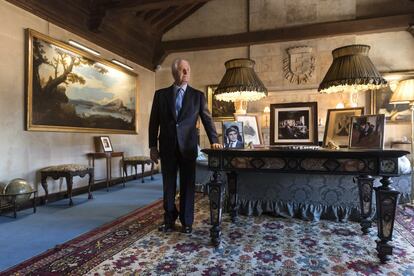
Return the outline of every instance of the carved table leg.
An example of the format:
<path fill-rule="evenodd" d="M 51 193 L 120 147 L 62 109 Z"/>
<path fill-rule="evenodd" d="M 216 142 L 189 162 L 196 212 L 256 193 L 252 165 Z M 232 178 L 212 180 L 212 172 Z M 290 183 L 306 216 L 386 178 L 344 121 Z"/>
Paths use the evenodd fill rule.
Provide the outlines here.
<path fill-rule="evenodd" d="M 227 173 L 227 180 L 229 196 L 229 210 L 232 222 L 235 223 L 237 220 L 238 207 L 237 200 L 238 202 L 237 185 L 237 173 L 235 172 L 229 172 L 231 173 Z"/>
<path fill-rule="evenodd" d="M 138 178 L 137 175 L 137 164 L 136 163 L 132 166 L 131 167 L 131 175 L 133 172 L 133 167 L 135 170 L 134 180 L 136 180 Z"/>
<path fill-rule="evenodd" d="M 400 193 L 391 187 L 392 181 L 389 177 L 384 176 L 380 181 L 382 184 L 382 186 L 374 188 L 376 193 L 376 200 L 378 223 L 377 222 L 378 230 L 378 234 L 379 240 L 376 241 L 377 245 L 377 249 L 379 260 L 380 258 L 381 263 L 385 263 L 389 259 L 389 255 L 392 255 L 393 245 L 387 243 L 392 240 L 392 236 L 394 224 L 396 210 L 398 197 Z"/>
<path fill-rule="evenodd" d="M 47 176 L 42 174 L 41 177 L 41 184 L 45 192 L 44 203 L 47 204 L 48 200 L 48 187 L 47 182 L 46 180 Z"/>
<path fill-rule="evenodd" d="M 208 184 L 209 189 L 210 211 L 210 216 L 211 220 L 210 222 L 212 226 L 210 230 L 210 235 L 212 243 L 215 247 L 219 246 L 221 242 L 221 227 L 222 213 L 224 193 L 224 183 L 218 179 L 219 174 L 216 172 L 214 172 L 213 177 Z"/>
<path fill-rule="evenodd" d="M 127 170 L 127 163 L 125 162 L 123 162 L 122 166 L 123 164 L 123 170 L 125 177 L 128 177 Z"/>
<path fill-rule="evenodd" d="M 14 195 L 12 196 L 12 200 L 13 208 L 14 218 L 17 218 L 17 206 L 16 197 L 18 196 Z"/>
<path fill-rule="evenodd" d="M 73 180 L 73 176 L 66 176 L 67 188 L 69 200 L 69 206 L 73 206 L 72 195 Z"/>
<path fill-rule="evenodd" d="M 371 217 L 372 211 L 372 199 L 374 178 L 370 176 L 362 176 L 362 175 L 357 177 L 358 186 L 359 190 L 360 205 L 361 213 L 361 223 L 360 223 L 363 234 L 368 234 L 370 229 L 372 225 Z"/>
<path fill-rule="evenodd" d="M 154 180 L 153 173 L 154 167 L 154 163 L 155 162 L 151 161 L 151 169 L 150 173 L 151 177 L 151 180 Z"/>
<path fill-rule="evenodd" d="M 141 163 L 141 171 L 142 173 L 141 178 L 142 178 L 141 182 L 144 183 L 144 177 L 145 163 L 143 163 L 145 162 Z"/>
<path fill-rule="evenodd" d="M 91 192 L 91 187 L 93 183 L 94 175 L 93 170 L 91 170 L 90 172 L 89 170 L 88 176 L 89 174 L 88 190 L 88 199 L 93 199 L 93 196 Z"/>
<path fill-rule="evenodd" d="M 32 200 L 33 213 L 36 213 L 36 202 L 37 194 L 36 190 L 33 194 L 33 202 Z"/>

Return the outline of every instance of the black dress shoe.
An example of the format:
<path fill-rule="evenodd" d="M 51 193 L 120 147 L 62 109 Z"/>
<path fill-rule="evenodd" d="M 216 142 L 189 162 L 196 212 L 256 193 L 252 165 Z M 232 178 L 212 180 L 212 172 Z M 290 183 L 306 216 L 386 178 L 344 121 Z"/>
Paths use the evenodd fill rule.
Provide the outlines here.
<path fill-rule="evenodd" d="M 183 225 L 181 231 L 183 233 L 189 234 L 192 233 L 192 226 L 190 225 Z"/>
<path fill-rule="evenodd" d="M 174 226 L 171 224 L 163 224 L 159 226 L 158 229 L 161 232 L 170 233 L 168 232 L 173 232 L 174 230 Z"/>

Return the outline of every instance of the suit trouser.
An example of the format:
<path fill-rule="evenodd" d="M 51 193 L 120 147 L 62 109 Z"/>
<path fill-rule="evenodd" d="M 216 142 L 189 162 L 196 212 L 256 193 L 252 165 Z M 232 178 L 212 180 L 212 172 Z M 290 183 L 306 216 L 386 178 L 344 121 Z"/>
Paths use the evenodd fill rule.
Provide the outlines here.
<path fill-rule="evenodd" d="M 173 225 L 179 214 L 180 221 L 182 225 L 192 225 L 194 220 L 194 206 L 195 184 L 196 159 L 185 159 L 177 150 L 177 153 L 161 159 L 162 166 L 163 188 L 163 197 L 165 214 L 164 215 L 164 223 Z M 177 173 L 178 169 L 180 173 L 180 192 L 179 213 L 177 210 L 175 203 L 175 199 L 177 184 Z"/>

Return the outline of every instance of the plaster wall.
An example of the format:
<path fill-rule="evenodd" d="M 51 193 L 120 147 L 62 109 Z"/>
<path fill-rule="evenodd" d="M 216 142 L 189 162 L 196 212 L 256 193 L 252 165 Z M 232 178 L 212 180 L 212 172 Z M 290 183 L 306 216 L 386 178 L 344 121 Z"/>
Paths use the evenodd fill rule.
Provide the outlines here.
<path fill-rule="evenodd" d="M 19 8 L 5 1 L 0 1 L 0 119 L 0 182 L 6 183 L 14 178 L 20 177 L 28 180 L 33 186 L 39 190 L 39 194 L 43 195 L 43 190 L 40 185 L 38 170 L 46 166 L 73 163 L 88 164 L 86 153 L 94 151 L 93 137 L 103 134 L 81 133 L 45 132 L 24 131 L 25 107 L 25 42 L 24 29 L 30 28 L 56 39 L 66 42 L 69 38 L 80 42 L 100 52 L 102 57 L 109 60 L 113 58 L 124 61 L 124 59 L 96 45 Z M 148 121 L 155 81 L 155 73 L 127 60 L 128 65 L 133 67 L 138 75 L 137 101 L 138 105 L 137 115 L 138 135 L 105 134 L 110 136 L 115 151 L 124 151 L 126 156 L 148 154 Z M 65 181 L 55 181 L 48 179 L 50 193 L 67 190 Z M 105 177 L 105 164 L 103 159 L 96 162 L 95 179 L 101 179 Z M 114 158 L 112 165 L 113 177 L 120 177 L 119 158 Z M 75 177 L 74 182 L 74 187 L 87 185 L 87 177 L 83 178 Z"/>

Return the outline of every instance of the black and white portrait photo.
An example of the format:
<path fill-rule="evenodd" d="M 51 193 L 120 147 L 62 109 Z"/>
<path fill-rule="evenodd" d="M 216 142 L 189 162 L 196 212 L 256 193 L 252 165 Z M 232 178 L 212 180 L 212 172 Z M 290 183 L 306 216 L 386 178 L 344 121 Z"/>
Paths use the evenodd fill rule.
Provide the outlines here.
<path fill-rule="evenodd" d="M 278 114 L 279 121 L 278 130 L 278 137 L 280 140 L 287 139 L 289 140 L 294 139 L 309 139 L 309 111 L 279 111 Z"/>
<path fill-rule="evenodd" d="M 223 122 L 223 144 L 224 148 L 244 148 L 243 126 L 243 122 L 236 122 L 233 121 L 229 122 Z"/>
<path fill-rule="evenodd" d="M 317 102 L 309 102 L 307 103 L 295 103 L 273 104 L 271 106 L 271 126 L 270 130 L 271 138 L 270 144 L 276 145 L 279 144 L 301 144 L 316 145 L 318 144 L 317 135 Z"/>

